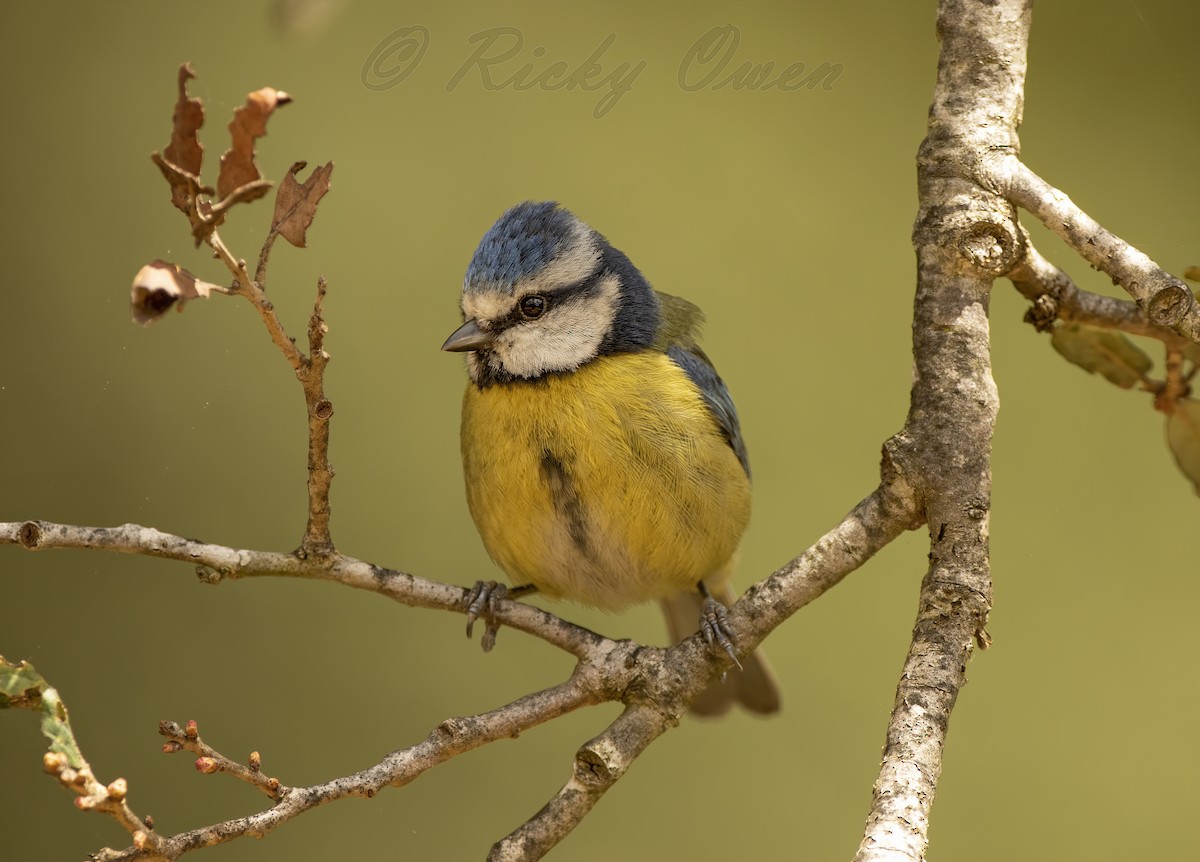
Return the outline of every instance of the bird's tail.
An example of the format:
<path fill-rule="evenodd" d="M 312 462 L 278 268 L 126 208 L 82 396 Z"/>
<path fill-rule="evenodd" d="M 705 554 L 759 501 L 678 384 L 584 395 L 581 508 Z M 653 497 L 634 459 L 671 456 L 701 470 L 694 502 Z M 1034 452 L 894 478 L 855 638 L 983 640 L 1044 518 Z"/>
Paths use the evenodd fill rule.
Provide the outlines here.
<path fill-rule="evenodd" d="M 691 712 L 703 716 L 717 716 L 726 712 L 735 701 L 750 712 L 765 715 L 777 712 L 780 708 L 780 693 L 773 673 L 760 648 L 742 659 L 742 670 L 731 669 L 724 679 L 717 679 L 693 701 L 689 708 Z M 676 643 L 698 632 L 703 600 L 699 592 L 695 591 L 662 600 L 661 604 L 672 643 Z M 728 585 L 711 590 L 714 599 L 729 607 L 733 604 L 734 597 Z"/>

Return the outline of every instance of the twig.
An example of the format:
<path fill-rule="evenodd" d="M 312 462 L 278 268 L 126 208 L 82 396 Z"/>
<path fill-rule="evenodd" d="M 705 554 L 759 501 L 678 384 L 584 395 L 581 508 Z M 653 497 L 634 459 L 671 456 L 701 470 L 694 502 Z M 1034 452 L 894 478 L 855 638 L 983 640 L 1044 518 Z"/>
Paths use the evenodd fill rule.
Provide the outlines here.
<path fill-rule="evenodd" d="M 255 278 L 251 280 L 244 260 L 234 258 L 214 229 L 205 239 L 236 279 L 237 294 L 246 298 L 257 310 L 272 340 L 292 367 L 301 383 L 305 398 L 309 439 L 307 468 L 308 516 L 300 551 L 306 555 L 326 556 L 334 551 L 330 530 L 331 511 L 329 497 L 334 472 L 328 459 L 329 423 L 334 406 L 324 393 L 324 371 L 330 357 L 323 347 L 328 328 L 323 319 L 323 304 L 327 289 L 325 278 L 319 278 L 317 294 L 308 328 L 309 355 L 296 348 L 295 339 L 288 336 L 264 288 L 270 249 L 279 232 L 277 227 L 271 230 L 261 250 Z"/>
<path fill-rule="evenodd" d="M 203 741 L 199 735 L 197 722 L 189 720 L 184 727 L 170 721 L 160 722 L 159 733 L 169 740 L 163 747 L 163 753 L 169 753 L 184 750 L 200 755 L 195 764 L 198 771 L 207 774 L 223 772 L 255 787 L 274 800 L 280 799 L 288 788 L 282 786 L 277 778 L 270 777 L 261 773 L 261 758 L 258 751 L 252 752 L 245 765 L 226 757 Z"/>
<path fill-rule="evenodd" d="M 1079 288 L 1065 272 L 1044 258 L 1034 246 L 1027 232 L 1021 227 L 1025 254 L 1008 275 L 1016 288 L 1035 304 L 1025 316 L 1039 331 L 1048 329 L 1058 319 L 1118 330 L 1159 340 L 1170 347 L 1186 345 L 1189 341 L 1176 333 L 1151 323 L 1136 303 L 1093 293 Z"/>
<path fill-rule="evenodd" d="M 266 291 L 266 283 L 268 260 L 275 241 L 280 234 L 277 223 L 269 232 L 262 245 L 256 270 L 254 280 L 259 286 L 261 290 Z"/>
<path fill-rule="evenodd" d="M 323 306 L 327 285 L 323 277 L 318 280 L 317 295 L 308 328 L 309 356 L 300 377 L 305 396 L 308 419 L 308 517 L 301 549 L 304 554 L 328 555 L 334 548 L 330 533 L 330 513 L 329 492 L 334 472 L 329 462 L 329 421 L 333 413 L 333 403 L 326 398 L 323 386 L 325 368 L 331 356 L 324 350 L 324 337 L 328 329 L 323 318 Z"/>
<path fill-rule="evenodd" d="M 288 336 L 275 311 L 275 306 L 246 270 L 246 261 L 236 260 L 217 232 L 213 231 L 205 240 L 211 247 L 213 251 L 237 281 L 237 294 L 248 299 L 258 313 L 267 328 L 267 332 L 294 371 L 300 371 L 304 366 L 304 355 L 296 346 L 296 340 Z"/>
<path fill-rule="evenodd" d="M 1188 287 L 1179 279 L 1167 273 L 1145 254 L 1107 230 L 1078 207 L 1065 193 L 1049 184 L 1011 154 L 987 162 L 985 181 L 995 186 L 1007 199 L 1034 215 L 1093 266 L 1107 274 L 1133 297 L 1149 321 L 1156 325 L 1170 330 L 1191 341 L 1200 341 L 1200 307 Z"/>
<path fill-rule="evenodd" d="M 370 798 L 383 788 L 407 785 L 430 769 L 458 755 L 498 740 L 517 736 L 520 732 L 599 700 L 586 675 L 578 674 L 556 687 L 528 695 L 496 710 L 474 716 L 445 720 L 422 743 L 393 752 L 372 767 L 350 775 L 307 787 L 277 787 L 277 805 L 256 814 L 219 823 L 160 839 L 156 851 L 156 858 L 172 860 L 190 851 L 223 843 L 242 837 L 262 837 L 301 813 L 324 804 L 348 797 Z M 120 850 L 104 849 L 93 856 L 95 862 L 122 862 L 147 857 L 137 846 Z M 168 722 L 171 738 L 177 730 L 186 736 L 186 731 Z"/>
<path fill-rule="evenodd" d="M 202 580 L 213 584 L 228 579 L 271 576 L 297 577 L 333 581 L 358 589 L 379 593 L 409 606 L 465 613 L 467 589 L 376 566 L 341 554 L 304 558 L 294 554 L 240 549 L 196 541 L 136 524 L 107 527 L 74 526 L 42 521 L 19 522 L 0 522 L 0 544 L 15 544 L 30 550 L 65 548 L 100 550 L 177 560 L 195 565 Z M 499 622 L 539 638 L 579 658 L 588 657 L 612 642 L 595 633 L 532 606 L 509 601 L 499 603 Z"/>
<path fill-rule="evenodd" d="M 126 802 L 127 784 L 125 778 L 117 778 L 106 786 L 96 779 L 89 764 L 85 761 L 76 767 L 69 766 L 61 754 L 47 752 L 44 758 L 44 766 L 47 772 L 55 776 L 64 787 L 78 794 L 75 801 L 76 807 L 83 810 L 107 814 L 129 833 L 134 843 L 132 849 L 143 859 L 157 859 L 162 846 L 162 839 L 153 832 L 153 821 L 148 817 L 144 820 L 135 814 Z"/>

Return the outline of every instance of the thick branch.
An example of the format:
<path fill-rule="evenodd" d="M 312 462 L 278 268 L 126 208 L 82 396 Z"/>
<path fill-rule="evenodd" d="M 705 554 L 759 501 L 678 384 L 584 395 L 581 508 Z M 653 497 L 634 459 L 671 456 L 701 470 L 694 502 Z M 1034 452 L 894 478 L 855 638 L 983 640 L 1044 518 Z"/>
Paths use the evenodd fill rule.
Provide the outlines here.
<path fill-rule="evenodd" d="M 941 56 L 927 135 L 918 154 L 919 207 L 913 235 L 919 270 L 913 321 L 915 374 L 906 429 L 894 441 L 892 456 L 898 470 L 917 488 L 930 532 L 930 566 L 922 583 L 917 621 L 892 711 L 882 763 L 857 860 L 923 860 L 928 842 L 928 819 L 940 773 L 948 723 L 975 639 L 986 642 L 985 624 L 991 601 L 988 531 L 991 444 L 998 402 L 990 367 L 988 309 L 992 280 L 1012 270 L 1023 250 L 1012 209 L 1005 200 L 971 180 L 974 166 L 991 152 L 1017 153 L 1029 23 L 1029 2 L 1002 0 L 987 6 L 970 0 L 942 0 L 938 20 Z"/>

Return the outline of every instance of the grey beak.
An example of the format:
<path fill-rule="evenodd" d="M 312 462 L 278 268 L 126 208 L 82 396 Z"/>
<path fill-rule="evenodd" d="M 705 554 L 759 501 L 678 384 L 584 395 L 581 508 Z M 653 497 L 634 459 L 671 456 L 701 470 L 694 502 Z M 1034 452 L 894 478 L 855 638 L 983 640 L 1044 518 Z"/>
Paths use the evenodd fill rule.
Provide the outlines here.
<path fill-rule="evenodd" d="M 442 351 L 457 352 L 465 352 L 478 350 L 490 346 L 495 338 L 494 334 L 484 332 L 480 329 L 475 320 L 471 319 L 467 321 L 453 333 L 449 337 L 441 347 Z"/>

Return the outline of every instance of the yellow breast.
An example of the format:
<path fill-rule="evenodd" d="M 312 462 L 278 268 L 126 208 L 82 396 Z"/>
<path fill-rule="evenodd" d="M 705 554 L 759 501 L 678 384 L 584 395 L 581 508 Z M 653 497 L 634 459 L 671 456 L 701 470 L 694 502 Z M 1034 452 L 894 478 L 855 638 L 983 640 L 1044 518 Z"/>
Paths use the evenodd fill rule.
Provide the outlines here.
<path fill-rule="evenodd" d="M 572 373 L 485 387 L 468 384 L 462 415 L 462 450 L 469 508 L 489 554 L 515 584 L 533 583 L 543 593 L 609 609 L 693 590 L 702 578 L 719 587 L 750 516 L 750 482 L 694 384 L 666 355 L 653 351 L 596 358 Z"/>

